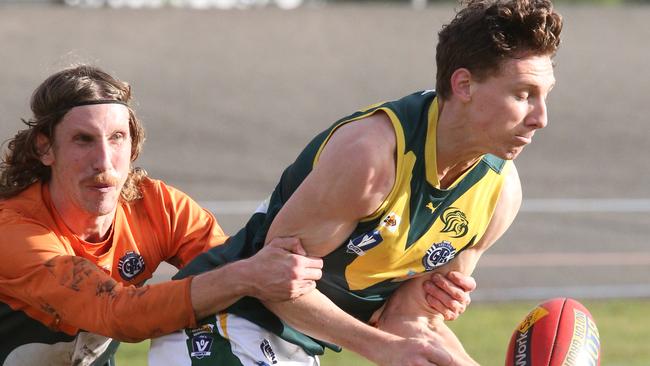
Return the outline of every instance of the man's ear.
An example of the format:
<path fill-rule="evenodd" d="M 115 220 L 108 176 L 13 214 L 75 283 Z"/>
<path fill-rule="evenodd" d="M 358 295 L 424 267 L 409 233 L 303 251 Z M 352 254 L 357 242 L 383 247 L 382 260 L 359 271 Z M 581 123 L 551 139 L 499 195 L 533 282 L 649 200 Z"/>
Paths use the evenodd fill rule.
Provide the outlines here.
<path fill-rule="evenodd" d="M 468 69 L 464 68 L 460 68 L 455 70 L 451 76 L 451 90 L 452 94 L 461 101 L 465 102 L 469 102 L 471 99 L 471 89 L 472 77 L 471 73 Z"/>
<path fill-rule="evenodd" d="M 52 150 L 52 146 L 48 137 L 41 133 L 36 136 L 36 147 L 39 154 L 39 158 L 42 163 L 46 166 L 51 166 L 54 162 L 54 155 Z"/>

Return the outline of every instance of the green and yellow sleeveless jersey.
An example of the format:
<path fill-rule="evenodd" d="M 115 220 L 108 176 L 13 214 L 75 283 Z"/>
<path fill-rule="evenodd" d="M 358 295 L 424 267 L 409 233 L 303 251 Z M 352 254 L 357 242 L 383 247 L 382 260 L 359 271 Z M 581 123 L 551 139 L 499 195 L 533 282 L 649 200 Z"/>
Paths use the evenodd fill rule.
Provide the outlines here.
<path fill-rule="evenodd" d="M 441 189 L 437 175 L 436 150 L 436 129 L 438 117 L 438 104 L 433 91 L 423 91 L 412 94 L 396 101 L 374 105 L 340 120 L 312 140 L 293 163 L 286 169 L 268 202 L 266 212 L 256 213 L 244 228 L 222 246 L 214 248 L 200 256 L 179 274 L 183 276 L 207 270 L 224 263 L 254 254 L 263 244 L 272 220 L 317 163 L 321 151 L 339 127 L 362 119 L 381 111 L 390 118 L 396 137 L 396 180 L 391 192 L 374 214 L 360 221 L 349 238 L 324 258 L 323 278 L 318 282 L 318 289 L 345 311 L 364 321 L 368 321 L 374 311 L 378 309 L 397 288 L 402 281 L 442 266 L 481 239 L 492 217 L 505 177 L 505 171 L 509 166 L 508 162 L 491 155 L 485 155 L 447 189 Z M 309 349 L 309 340 L 287 328 L 254 299 L 244 299 L 227 310 L 248 319 L 292 341 L 301 343 Z"/>

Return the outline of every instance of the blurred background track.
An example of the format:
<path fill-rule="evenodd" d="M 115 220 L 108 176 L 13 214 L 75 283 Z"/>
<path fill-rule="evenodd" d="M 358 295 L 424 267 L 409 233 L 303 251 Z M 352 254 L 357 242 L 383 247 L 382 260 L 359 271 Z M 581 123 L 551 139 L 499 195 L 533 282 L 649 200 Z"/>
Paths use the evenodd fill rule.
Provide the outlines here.
<path fill-rule="evenodd" d="M 20 118 L 29 116 L 28 99 L 34 88 L 49 74 L 73 62 L 95 63 L 132 84 L 138 112 L 145 124 L 149 138 L 138 164 L 216 211 L 219 220 L 229 234 L 241 227 L 256 202 L 268 196 L 284 168 L 313 136 L 337 119 L 367 105 L 433 87 L 435 71 L 434 50 L 437 29 L 453 15 L 453 5 L 435 5 L 419 11 L 407 5 L 333 3 L 284 11 L 274 7 L 222 11 L 213 9 L 203 11 L 168 7 L 157 9 L 90 9 L 38 4 L 20 5 L 0 1 L 0 42 L 2 49 L 0 76 L 0 138 L 4 141 L 21 127 Z M 549 98 L 550 122 L 517 162 L 524 189 L 524 207 L 510 230 L 480 262 L 476 274 L 479 284 L 474 300 L 538 299 L 563 295 L 578 297 L 650 297 L 650 250 L 647 239 L 650 232 L 650 138 L 649 117 L 650 71 L 647 66 L 650 8 L 641 6 L 609 7 L 559 5 L 566 20 L 562 47 L 556 59 L 557 86 Z M 164 277 L 172 271 L 167 267 L 158 273 Z"/>

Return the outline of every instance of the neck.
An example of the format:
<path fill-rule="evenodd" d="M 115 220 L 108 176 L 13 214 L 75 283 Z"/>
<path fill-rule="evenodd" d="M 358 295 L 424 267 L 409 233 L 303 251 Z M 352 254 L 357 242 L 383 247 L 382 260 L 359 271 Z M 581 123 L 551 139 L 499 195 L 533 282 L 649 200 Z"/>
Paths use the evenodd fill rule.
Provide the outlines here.
<path fill-rule="evenodd" d="M 475 132 L 471 131 L 466 121 L 466 117 L 460 105 L 452 101 L 439 101 L 439 116 L 436 134 L 436 148 L 437 170 L 438 178 L 442 188 L 449 186 L 478 160 L 485 153 L 480 149 Z"/>
<path fill-rule="evenodd" d="M 94 215 L 83 209 L 73 204 L 71 200 L 60 194 L 52 184 L 49 185 L 51 200 L 53 205 L 62 220 L 69 230 L 79 238 L 88 242 L 100 242 L 105 240 L 108 236 L 114 219 L 117 205 L 110 213 L 99 215 Z"/>

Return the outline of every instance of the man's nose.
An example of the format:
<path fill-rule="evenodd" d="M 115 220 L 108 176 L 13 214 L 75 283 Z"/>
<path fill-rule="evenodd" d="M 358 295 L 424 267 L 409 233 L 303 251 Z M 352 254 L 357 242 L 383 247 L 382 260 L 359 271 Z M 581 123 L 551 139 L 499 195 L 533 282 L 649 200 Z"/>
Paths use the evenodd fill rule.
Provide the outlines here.
<path fill-rule="evenodd" d="M 111 147 L 107 141 L 103 139 L 97 143 L 94 151 L 93 168 L 95 171 L 102 172 L 112 169 L 112 159 L 111 161 L 112 153 Z"/>

